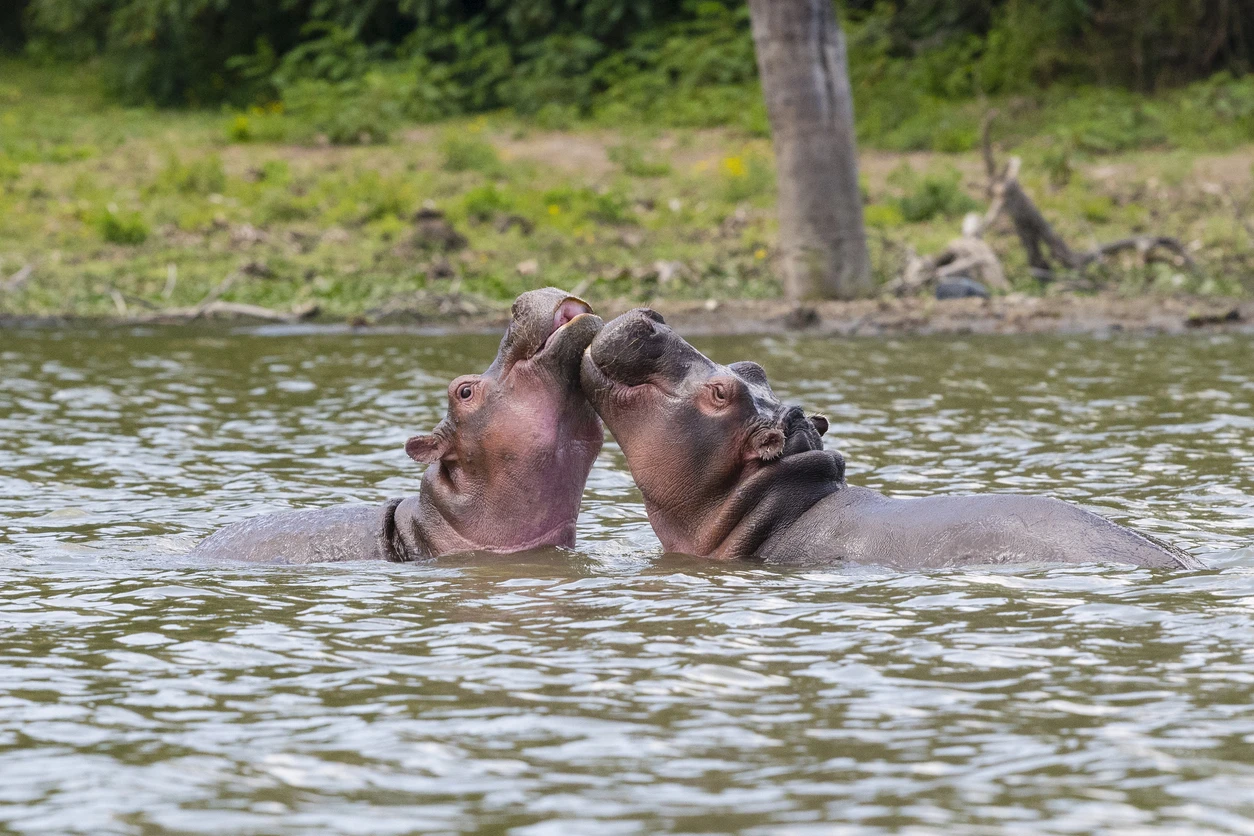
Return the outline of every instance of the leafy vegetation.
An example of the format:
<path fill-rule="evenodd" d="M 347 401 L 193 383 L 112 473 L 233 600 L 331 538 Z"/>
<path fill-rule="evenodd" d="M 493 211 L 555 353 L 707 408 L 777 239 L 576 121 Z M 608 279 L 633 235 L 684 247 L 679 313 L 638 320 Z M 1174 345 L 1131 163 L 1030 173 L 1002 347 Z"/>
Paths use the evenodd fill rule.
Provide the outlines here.
<path fill-rule="evenodd" d="M 404 0 L 253 3 L 234 0 L 22 0 L 0 7 L 0 49 L 21 57 L 0 58 L 0 279 L 30 264 L 36 272 L 0 299 L 0 311 L 112 313 L 123 298 L 154 305 L 193 304 L 232 271 L 249 268 L 229 298 L 267 306 L 316 302 L 333 315 L 375 310 L 419 289 L 505 299 L 540 280 L 583 289 L 592 298 L 775 296 L 774 167 L 744 0 Z M 1254 237 L 1239 210 L 1254 193 L 1249 175 L 1254 129 L 1254 7 L 1220 0 L 904 0 L 839 2 L 847 36 L 873 254 L 881 280 L 897 274 L 907 251 L 934 252 L 955 235 L 963 213 L 985 208 L 982 167 L 975 153 L 981 120 L 989 108 L 999 109 L 998 140 L 1025 159 L 1024 182 L 1069 240 L 1095 241 L 1155 230 L 1185 239 L 1203 268 L 1186 274 L 1166 264 L 1111 263 L 1094 272 L 1101 281 L 1126 289 L 1229 291 L 1254 272 Z M 1039 293 L 1007 228 L 995 242 L 1020 290 Z"/>
<path fill-rule="evenodd" d="M 541 128 L 562 129 L 589 122 L 614 128 L 629 123 L 668 127 L 733 127 L 759 137 L 769 129 L 759 93 L 745 0 L 405 0 L 250 3 L 228 0 L 19 0 L 0 16 L 0 44 L 41 59 L 101 60 L 102 72 L 121 101 L 177 105 L 228 104 L 237 110 L 225 129 L 234 142 L 383 143 L 403 124 L 509 109 Z M 970 151 L 987 98 L 1001 99 L 1013 108 L 1018 138 L 1045 134 L 1062 145 L 1096 153 L 1151 147 L 1228 147 L 1254 138 L 1254 41 L 1254 5 L 1222 0 L 927 0 L 845 0 L 837 4 L 845 19 L 861 141 L 890 150 Z"/>
<path fill-rule="evenodd" d="M 26 62 L 0 61 L 0 287 L 29 264 L 33 272 L 17 288 L 0 291 L 0 312 L 116 315 L 119 306 L 193 306 L 231 273 L 242 274 L 224 299 L 283 309 L 313 302 L 329 316 L 383 316 L 421 291 L 444 298 L 458 292 L 503 301 L 540 282 L 578 289 L 592 301 L 774 297 L 778 295 L 773 156 L 768 141 L 736 128 L 609 129 L 586 123 L 559 133 L 539 129 L 532 119 L 501 112 L 397 130 L 387 144 L 302 145 L 272 140 L 233 141 L 224 134 L 222 113 L 126 107 L 109 98 L 92 66 L 37 68 Z M 1090 272 L 1093 279 L 1124 292 L 1233 292 L 1254 273 L 1254 239 L 1236 210 L 1254 195 L 1254 151 L 1247 145 L 1218 155 L 1159 149 L 1098 154 L 1083 144 L 1059 145 L 1046 136 L 1019 143 L 1025 185 L 1068 241 L 1102 241 L 1154 230 L 1185 240 L 1202 267 L 1196 274 L 1165 263 L 1142 265 L 1133 255 Z M 862 167 L 873 256 L 880 281 L 898 275 L 907 249 L 935 253 L 957 234 L 963 212 L 985 209 L 983 165 L 977 154 L 866 152 Z M 1002 223 L 992 239 L 1019 291 L 1043 291 L 1029 276 L 1011 227 Z M 287 112 L 247 113 L 251 126 L 283 123 Z"/>

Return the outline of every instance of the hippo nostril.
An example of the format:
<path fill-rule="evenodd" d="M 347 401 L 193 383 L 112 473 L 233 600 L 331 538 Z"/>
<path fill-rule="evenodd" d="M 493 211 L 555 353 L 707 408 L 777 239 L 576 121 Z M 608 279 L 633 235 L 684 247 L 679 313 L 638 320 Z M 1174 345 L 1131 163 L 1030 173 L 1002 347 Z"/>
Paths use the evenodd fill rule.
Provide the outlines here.
<path fill-rule="evenodd" d="M 641 314 L 657 323 L 666 324 L 661 314 L 649 308 L 641 308 Z"/>

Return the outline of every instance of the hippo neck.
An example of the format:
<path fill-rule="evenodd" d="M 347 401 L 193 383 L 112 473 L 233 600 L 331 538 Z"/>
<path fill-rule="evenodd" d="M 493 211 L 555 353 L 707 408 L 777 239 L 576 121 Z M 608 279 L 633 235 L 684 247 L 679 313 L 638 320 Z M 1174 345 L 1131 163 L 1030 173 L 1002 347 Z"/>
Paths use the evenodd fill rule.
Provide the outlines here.
<path fill-rule="evenodd" d="M 646 507 L 652 524 L 666 550 L 719 559 L 751 559 L 771 537 L 789 526 L 819 501 L 844 487 L 844 460 L 835 452 L 813 450 L 792 455 L 767 465 L 740 480 L 724 498 L 702 517 L 696 519 L 691 515 L 667 514 L 646 500 Z"/>
<path fill-rule="evenodd" d="M 573 547 L 578 513 L 585 480 L 601 445 L 600 424 L 594 424 L 597 434 L 579 433 L 554 446 L 533 461 L 513 463 L 510 473 L 489 475 L 460 471 L 454 481 L 440 473 L 440 463 L 431 464 L 423 477 L 420 492 L 397 511 L 406 513 L 405 520 L 398 519 L 398 527 L 406 531 L 405 542 L 408 550 L 422 557 L 477 551 L 506 553 L 548 546 Z"/>

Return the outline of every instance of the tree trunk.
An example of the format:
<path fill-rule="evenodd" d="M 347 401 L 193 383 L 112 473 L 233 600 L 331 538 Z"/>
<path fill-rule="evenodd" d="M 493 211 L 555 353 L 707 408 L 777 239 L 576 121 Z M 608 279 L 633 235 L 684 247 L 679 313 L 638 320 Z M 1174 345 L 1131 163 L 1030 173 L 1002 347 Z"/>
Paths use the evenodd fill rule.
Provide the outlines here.
<path fill-rule="evenodd" d="M 870 264 L 863 221 L 851 91 L 849 83 L 845 41 L 830 0 L 749 0 L 757 61 L 771 125 L 777 164 L 780 231 L 786 296 L 795 301 L 820 298 L 848 299 L 869 295 L 872 289 Z"/>

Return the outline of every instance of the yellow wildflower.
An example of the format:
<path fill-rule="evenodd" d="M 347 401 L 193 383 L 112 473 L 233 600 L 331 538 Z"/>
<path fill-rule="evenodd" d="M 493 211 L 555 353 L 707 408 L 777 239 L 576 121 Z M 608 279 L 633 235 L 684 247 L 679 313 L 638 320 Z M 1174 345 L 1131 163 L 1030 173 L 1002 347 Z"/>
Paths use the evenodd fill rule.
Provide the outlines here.
<path fill-rule="evenodd" d="M 743 158 L 739 156 L 732 156 L 723 159 L 723 166 L 726 173 L 733 177 L 744 177 L 748 174 Z"/>

